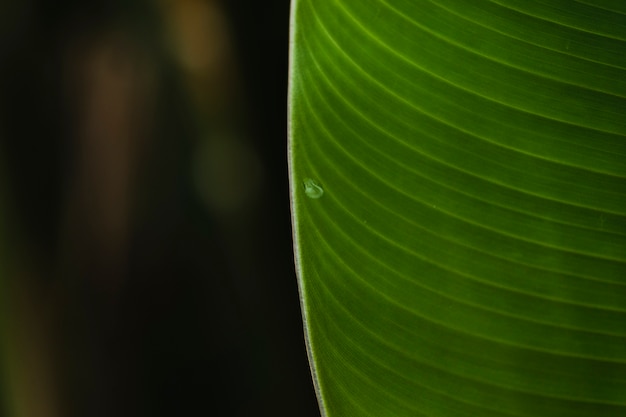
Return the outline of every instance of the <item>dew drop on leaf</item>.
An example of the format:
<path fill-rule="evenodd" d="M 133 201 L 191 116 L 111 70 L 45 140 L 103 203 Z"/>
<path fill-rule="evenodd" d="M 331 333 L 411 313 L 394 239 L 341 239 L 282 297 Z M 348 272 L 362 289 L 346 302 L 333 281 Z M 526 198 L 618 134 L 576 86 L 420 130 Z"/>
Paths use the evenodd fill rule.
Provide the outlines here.
<path fill-rule="evenodd" d="M 324 192 L 323 188 L 314 180 L 307 177 L 303 182 L 304 188 L 305 193 L 307 197 L 314 199 L 318 199 L 323 196 Z"/>

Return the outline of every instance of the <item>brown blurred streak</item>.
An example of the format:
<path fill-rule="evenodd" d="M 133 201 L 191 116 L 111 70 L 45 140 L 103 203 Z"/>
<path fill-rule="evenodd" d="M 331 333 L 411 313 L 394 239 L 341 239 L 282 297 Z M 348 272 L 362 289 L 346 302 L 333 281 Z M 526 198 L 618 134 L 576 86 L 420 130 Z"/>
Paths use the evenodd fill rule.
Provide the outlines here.
<path fill-rule="evenodd" d="M 126 269 L 130 232 L 130 222 L 137 163 L 153 123 L 152 116 L 156 92 L 155 65 L 152 58 L 128 32 L 113 30 L 70 46 L 67 61 L 67 70 L 74 125 L 75 154 L 73 172 L 68 189 L 63 231 L 64 249 L 64 265 L 71 265 L 79 279 L 85 275 L 101 280 L 94 286 L 112 294 L 119 291 Z"/>
<path fill-rule="evenodd" d="M 137 166 L 154 124 L 152 113 L 156 98 L 156 61 L 130 31 L 117 28 L 89 34 L 79 31 L 73 35 L 65 50 L 63 87 L 67 94 L 62 113 L 67 112 L 73 133 L 71 177 L 65 192 L 58 264 L 37 251 L 26 241 L 15 261 L 14 276 L 6 282 L 11 301 L 8 312 L 7 342 L 11 399 L 16 417 L 54 417 L 66 415 L 72 407 L 68 400 L 77 387 L 64 385 L 71 380 L 67 368 L 72 355 L 89 344 L 82 329 L 71 329 L 78 336 L 78 345 L 73 347 L 62 322 L 76 310 L 70 306 L 79 304 L 84 294 L 73 292 L 74 282 L 87 279 L 91 281 L 86 287 L 94 287 L 103 295 L 115 296 L 120 291 L 126 272 L 130 232 L 130 219 Z M 62 280 L 51 281 L 44 279 L 59 275 Z M 62 352 L 68 346 L 72 347 L 70 352 Z"/>

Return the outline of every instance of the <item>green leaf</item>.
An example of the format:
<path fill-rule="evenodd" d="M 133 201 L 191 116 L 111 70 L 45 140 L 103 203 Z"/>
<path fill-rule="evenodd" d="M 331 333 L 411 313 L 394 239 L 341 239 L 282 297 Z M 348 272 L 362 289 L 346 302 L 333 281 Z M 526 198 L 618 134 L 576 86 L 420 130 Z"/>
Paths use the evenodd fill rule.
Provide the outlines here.
<path fill-rule="evenodd" d="M 626 2 L 619 0 L 295 0 L 293 7 L 290 82 L 290 173 L 297 267 L 310 356 L 322 412 L 327 416 L 530 417 L 593 417 L 626 415 Z"/>

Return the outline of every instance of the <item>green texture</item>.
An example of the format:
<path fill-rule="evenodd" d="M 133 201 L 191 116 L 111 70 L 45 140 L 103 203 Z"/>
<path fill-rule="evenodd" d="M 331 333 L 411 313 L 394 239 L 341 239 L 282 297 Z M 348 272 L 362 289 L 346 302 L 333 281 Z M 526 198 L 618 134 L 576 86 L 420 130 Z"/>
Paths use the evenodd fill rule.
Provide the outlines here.
<path fill-rule="evenodd" d="M 597 417 L 626 415 L 626 2 L 619 0 L 297 0 L 293 1 L 289 106 L 291 196 L 297 268 L 310 357 L 322 413 L 327 416 L 530 417 Z"/>

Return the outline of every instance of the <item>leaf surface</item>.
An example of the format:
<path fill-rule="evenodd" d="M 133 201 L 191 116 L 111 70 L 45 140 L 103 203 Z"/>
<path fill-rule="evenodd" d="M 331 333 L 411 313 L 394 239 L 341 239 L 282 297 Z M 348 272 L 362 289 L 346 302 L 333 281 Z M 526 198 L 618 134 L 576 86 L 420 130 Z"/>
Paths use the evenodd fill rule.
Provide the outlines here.
<path fill-rule="evenodd" d="M 295 0 L 293 7 L 289 105 L 290 171 L 296 258 L 309 351 L 323 414 L 328 416 L 529 417 L 590 417 L 626 415 L 626 7 L 622 1 L 500 0 Z"/>

